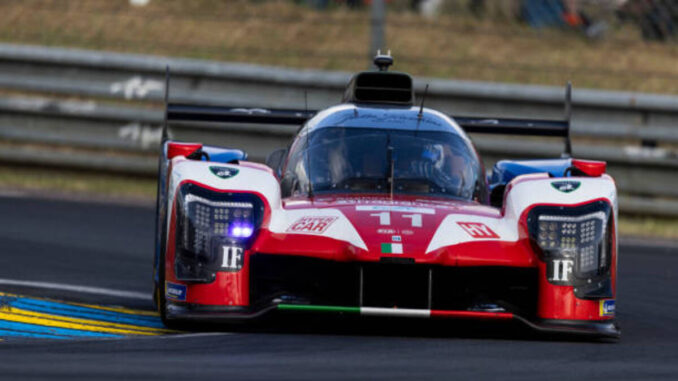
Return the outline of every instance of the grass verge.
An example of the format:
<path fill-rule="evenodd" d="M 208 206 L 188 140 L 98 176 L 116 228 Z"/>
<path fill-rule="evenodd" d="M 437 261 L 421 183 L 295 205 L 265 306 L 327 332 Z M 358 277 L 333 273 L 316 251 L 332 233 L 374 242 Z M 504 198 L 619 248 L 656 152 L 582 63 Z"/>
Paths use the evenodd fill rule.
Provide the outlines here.
<path fill-rule="evenodd" d="M 678 240 L 678 219 L 653 217 L 633 216 L 621 216 L 619 219 L 619 235 L 622 237 L 634 236 L 635 237 L 644 237 L 664 239 L 674 240 Z"/>
<path fill-rule="evenodd" d="M 0 189 L 21 191 L 43 196 L 48 196 L 52 194 L 82 198 L 115 199 L 126 199 L 152 203 L 156 195 L 156 180 L 151 178 L 64 170 L 56 170 L 25 167 L 14 167 L 0 166 Z"/>

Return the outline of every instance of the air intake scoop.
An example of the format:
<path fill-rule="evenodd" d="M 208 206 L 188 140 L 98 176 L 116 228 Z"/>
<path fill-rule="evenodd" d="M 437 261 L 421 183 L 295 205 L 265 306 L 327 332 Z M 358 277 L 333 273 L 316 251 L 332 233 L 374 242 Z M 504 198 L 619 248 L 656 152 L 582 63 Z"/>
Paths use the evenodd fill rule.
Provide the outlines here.
<path fill-rule="evenodd" d="M 393 61 L 390 56 L 378 55 L 375 58 L 375 64 L 381 71 L 369 71 L 359 73 L 352 78 L 348 85 L 343 98 L 343 103 L 372 103 L 387 104 L 406 105 L 411 106 L 414 101 L 413 83 L 412 79 L 408 74 L 396 72 L 390 72 L 386 71 Z"/>

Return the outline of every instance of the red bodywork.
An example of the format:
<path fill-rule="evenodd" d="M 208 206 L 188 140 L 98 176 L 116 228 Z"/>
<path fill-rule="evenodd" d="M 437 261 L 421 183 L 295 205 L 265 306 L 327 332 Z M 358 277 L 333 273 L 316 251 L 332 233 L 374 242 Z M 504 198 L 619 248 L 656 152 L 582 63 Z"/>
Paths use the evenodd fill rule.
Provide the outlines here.
<path fill-rule="evenodd" d="M 445 247 L 426 253 L 426 249 L 436 229 L 447 215 L 456 214 L 501 219 L 504 211 L 474 202 L 429 199 L 423 200 L 417 197 L 397 196 L 392 199 L 387 196 L 352 195 L 348 196 L 318 196 L 312 199 L 292 198 L 283 201 L 283 209 L 339 209 L 351 222 L 367 246 L 367 250 L 355 247 L 347 242 L 317 235 L 300 235 L 273 233 L 269 230 L 271 208 L 267 204 L 264 219 L 256 238 L 250 249 L 245 251 L 243 268 L 237 272 L 218 272 L 215 282 L 207 284 L 187 284 L 186 303 L 211 306 L 239 306 L 246 307 L 250 305 L 249 284 L 250 256 L 256 253 L 277 254 L 289 256 L 302 256 L 342 262 L 378 262 L 384 257 L 412 258 L 415 263 L 462 267 L 503 266 L 508 267 L 537 268 L 539 275 L 537 316 L 542 319 L 603 321 L 613 319 L 600 313 L 600 301 L 579 299 L 574 295 L 573 286 L 562 286 L 551 284 L 546 278 L 546 264 L 539 257 L 538 250 L 528 236 L 526 224 L 527 209 L 520 218 L 519 239 L 514 242 L 495 240 L 496 233 L 478 223 L 458 223 L 469 235 L 478 240 Z M 414 227 L 410 219 L 393 212 L 388 228 L 378 228 L 378 217 L 356 211 L 356 203 L 367 205 L 386 205 L 434 208 L 436 213 L 422 215 L 422 225 L 428 228 Z M 176 201 L 171 211 L 165 265 L 166 281 L 178 283 L 174 274 Z M 436 311 L 430 316 L 503 319 L 512 317 L 510 313 L 490 313 L 467 311 Z M 384 254 L 379 246 L 393 236 L 407 237 L 403 244 L 404 254 Z M 617 249 L 613 246 L 611 251 L 612 263 L 616 263 Z M 612 266 L 612 283 L 614 288 L 616 274 L 616 266 Z M 329 220 L 320 223 L 333 223 Z"/>

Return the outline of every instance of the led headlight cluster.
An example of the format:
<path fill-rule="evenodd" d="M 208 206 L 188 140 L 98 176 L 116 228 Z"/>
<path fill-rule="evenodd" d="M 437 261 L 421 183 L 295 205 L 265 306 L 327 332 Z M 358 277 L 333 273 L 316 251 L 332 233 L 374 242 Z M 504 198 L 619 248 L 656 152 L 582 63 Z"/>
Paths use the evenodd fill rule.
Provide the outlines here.
<path fill-rule="evenodd" d="M 595 271 L 599 268 L 599 264 L 604 262 L 601 257 L 605 250 L 600 250 L 600 256 L 596 246 L 586 246 L 581 248 L 579 254 L 578 269 L 580 274 L 588 274 Z"/>
<path fill-rule="evenodd" d="M 605 261 L 605 245 L 602 245 L 606 231 L 607 213 L 600 211 L 578 216 L 541 214 L 537 217 L 537 242 L 541 249 L 549 256 L 571 257 L 575 259 L 576 269 L 579 274 L 585 275 L 597 271 Z"/>
<path fill-rule="evenodd" d="M 545 262 L 545 277 L 550 284 L 561 286 L 573 286 L 573 291 L 578 298 L 589 299 L 609 298 L 613 295 L 612 290 L 611 274 L 613 238 L 612 225 L 612 207 L 608 202 L 600 200 L 577 206 L 537 206 L 531 209 L 527 217 L 527 225 L 530 236 L 537 249 L 541 260 Z"/>
<path fill-rule="evenodd" d="M 604 234 L 606 215 L 603 211 L 580 216 L 544 215 L 539 215 L 538 220 L 538 241 L 540 246 L 546 249 L 567 249 L 598 240 Z"/>
<path fill-rule="evenodd" d="M 177 225 L 175 265 L 175 273 L 178 280 L 197 282 L 210 282 L 215 279 L 217 271 L 237 271 L 242 267 L 244 250 L 250 245 L 263 214 L 263 206 L 258 197 L 248 194 L 218 193 L 194 186 L 183 188 L 177 211 Z"/>
<path fill-rule="evenodd" d="M 212 237 L 250 238 L 254 231 L 254 204 L 249 202 L 215 201 L 191 194 L 187 194 L 184 201 L 184 207 L 183 240 L 184 248 L 195 253 L 203 253 L 209 251 L 209 244 Z"/>

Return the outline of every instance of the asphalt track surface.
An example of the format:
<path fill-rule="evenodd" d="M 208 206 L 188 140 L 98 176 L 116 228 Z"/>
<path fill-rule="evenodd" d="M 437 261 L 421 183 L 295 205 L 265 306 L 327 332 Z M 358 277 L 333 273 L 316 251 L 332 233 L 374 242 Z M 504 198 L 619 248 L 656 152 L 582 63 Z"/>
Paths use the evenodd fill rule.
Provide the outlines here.
<path fill-rule="evenodd" d="M 138 336 L 113 339 L 82 338 L 66 340 L 4 338 L 0 345 L 0 379 L 285 379 L 481 379 L 556 380 L 589 379 L 624 380 L 678 379 L 678 249 L 671 245 L 622 245 L 619 260 L 620 276 L 617 310 L 623 332 L 621 341 L 590 342 L 564 337 L 543 337 L 515 325 L 446 323 L 434 324 L 427 320 L 388 320 L 366 321 L 302 317 L 297 316 L 251 328 L 231 328 L 205 327 L 202 332 L 159 336 Z M 0 278 L 115 289 L 150 294 L 154 215 L 151 208 L 76 202 L 0 197 Z M 122 298 L 85 295 L 77 292 L 0 285 L 0 291 L 26 295 L 151 310 L 150 301 L 140 298 Z"/>

